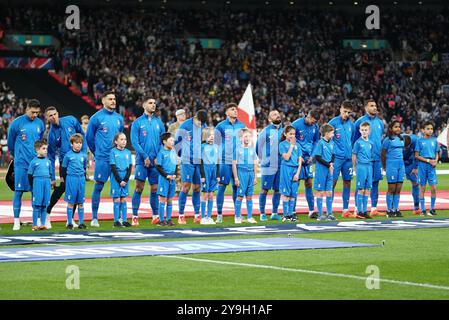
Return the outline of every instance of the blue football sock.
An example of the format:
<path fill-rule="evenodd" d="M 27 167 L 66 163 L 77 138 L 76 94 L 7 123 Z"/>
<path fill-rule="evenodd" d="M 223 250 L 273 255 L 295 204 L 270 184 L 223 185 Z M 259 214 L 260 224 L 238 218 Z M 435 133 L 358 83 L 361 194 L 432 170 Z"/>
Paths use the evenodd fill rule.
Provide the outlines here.
<path fill-rule="evenodd" d="M 316 198 L 316 202 L 319 216 L 321 217 L 323 212 L 322 204 L 323 202 L 323 198 L 320 196 Z"/>
<path fill-rule="evenodd" d="M 14 194 L 13 200 L 13 204 L 14 218 L 19 218 L 20 214 L 22 201 L 21 201 L 23 193 L 22 191 L 15 191 Z"/>
<path fill-rule="evenodd" d="M 194 208 L 194 212 L 195 216 L 199 215 L 200 213 L 200 204 L 201 200 L 200 196 L 200 192 L 193 192 L 192 195 L 192 203 Z"/>
<path fill-rule="evenodd" d="M 278 214 L 278 209 L 280 202 L 281 194 L 277 191 L 276 190 L 272 197 L 272 207 L 273 205 L 272 213 Z"/>
<path fill-rule="evenodd" d="M 412 193 L 414 204 L 414 208 L 415 210 L 419 209 L 419 192 L 420 190 L 419 185 L 412 185 Z"/>
<path fill-rule="evenodd" d="M 185 192 L 181 191 L 179 194 L 178 202 L 179 204 L 179 214 L 180 216 L 184 215 L 184 211 L 187 199 L 187 194 Z"/>
<path fill-rule="evenodd" d="M 240 217 L 241 215 L 242 200 L 238 200 L 238 198 L 235 203 L 235 217 Z"/>
<path fill-rule="evenodd" d="M 74 208 L 67 207 L 67 224 L 69 225 L 73 225 L 72 221 L 73 209 Z"/>
<path fill-rule="evenodd" d="M 33 206 L 32 217 L 33 222 L 33 226 L 37 226 L 38 224 L 38 219 L 40 212 L 40 208 L 37 206 Z"/>
<path fill-rule="evenodd" d="M 238 188 L 235 186 L 233 186 L 232 189 L 232 193 L 233 203 L 235 203 L 237 198 L 238 193 L 237 190 Z"/>
<path fill-rule="evenodd" d="M 172 203 L 168 203 L 167 206 L 167 220 L 171 220 L 173 206 Z"/>
<path fill-rule="evenodd" d="M 357 186 L 354 192 L 354 201 L 356 205 L 358 204 L 358 191 Z M 357 208 L 357 210 L 359 210 L 358 207 Z"/>
<path fill-rule="evenodd" d="M 289 201 L 287 200 L 283 200 L 283 216 L 285 217 L 289 216 Z"/>
<path fill-rule="evenodd" d="M 45 226 L 46 222 L 46 215 L 47 217 L 46 207 L 41 206 L 39 209 L 40 209 L 40 215 L 41 225 L 44 226 Z"/>
<path fill-rule="evenodd" d="M 424 197 L 419 199 L 420 200 L 421 210 L 424 211 L 426 210 L 425 205 L 425 199 Z"/>
<path fill-rule="evenodd" d="M 202 200 L 204 201 L 201 201 L 201 218 L 204 219 L 206 214 L 206 201 Z"/>
<path fill-rule="evenodd" d="M 362 208 L 364 213 L 367 212 L 368 195 L 364 195 L 363 198 L 363 208 Z"/>
<path fill-rule="evenodd" d="M 342 199 L 343 201 L 343 210 L 345 210 L 349 208 L 350 192 L 350 188 L 347 188 L 343 187 Z"/>
<path fill-rule="evenodd" d="M 394 211 L 399 211 L 400 194 L 394 194 L 393 197 L 393 203 Z"/>
<path fill-rule="evenodd" d="M 151 192 L 150 195 L 150 204 L 153 214 L 153 216 L 157 216 L 158 214 L 159 205 L 159 201 L 158 197 L 157 192 Z"/>
<path fill-rule="evenodd" d="M 436 197 L 431 197 L 431 201 L 430 210 L 434 210 L 435 207 Z"/>
<path fill-rule="evenodd" d="M 127 202 L 121 202 L 121 212 L 122 220 L 124 223 L 127 219 Z"/>
<path fill-rule="evenodd" d="M 207 217 L 210 218 L 212 217 L 213 205 L 213 200 L 208 200 L 207 203 Z"/>
<path fill-rule="evenodd" d="M 159 218 L 161 222 L 164 221 L 165 206 L 165 202 L 163 202 L 159 201 L 159 205 L 158 212 Z"/>
<path fill-rule="evenodd" d="M 252 218 L 253 204 L 253 200 L 246 200 L 247 212 L 247 217 L 248 219 Z"/>
<path fill-rule="evenodd" d="M 371 206 L 377 208 L 378 198 L 379 192 L 378 194 L 379 181 L 373 181 L 372 185 L 371 194 L 370 192 L 371 202 Z"/>
<path fill-rule="evenodd" d="M 222 214 L 222 210 L 224 201 L 224 195 L 226 188 L 227 187 L 223 185 L 219 185 L 218 188 L 217 197 L 216 195 L 217 210 L 217 214 L 220 215 Z"/>
<path fill-rule="evenodd" d="M 361 195 L 357 197 L 357 201 L 356 203 L 357 207 L 357 211 L 358 213 L 362 213 L 364 212 L 363 208 L 364 202 L 363 204 L 364 198 L 365 197 Z"/>
<path fill-rule="evenodd" d="M 78 212 L 79 224 L 84 224 L 84 205 L 82 208 L 78 206 Z"/>
<path fill-rule="evenodd" d="M 267 194 L 262 192 L 259 195 L 259 205 L 260 215 L 265 214 L 265 210 Z"/>
<path fill-rule="evenodd" d="M 393 202 L 392 204 L 393 200 L 393 195 L 387 193 L 386 198 L 387 211 L 389 212 L 392 210 Z M 371 199 L 373 199 L 372 197 Z"/>
<path fill-rule="evenodd" d="M 113 210 L 114 218 L 114 222 L 118 222 L 120 218 L 120 202 L 118 201 L 119 202 L 114 201 L 113 204 Z"/>
<path fill-rule="evenodd" d="M 327 215 L 331 215 L 332 213 L 332 203 L 333 205 L 332 201 L 332 199 L 333 201 L 332 196 L 326 196 L 326 211 Z"/>
<path fill-rule="evenodd" d="M 305 191 L 306 199 L 308 203 L 309 211 L 313 211 L 314 209 L 314 197 L 313 193 L 312 188 L 305 188 Z"/>
<path fill-rule="evenodd" d="M 132 198 L 132 211 L 134 216 L 138 216 L 138 211 L 140 206 L 141 200 L 141 196 L 142 194 L 135 191 L 134 192 Z"/>
<path fill-rule="evenodd" d="M 92 219 L 98 219 L 98 211 L 100 202 L 101 192 L 104 186 L 104 184 L 101 184 L 95 183 L 94 188 L 92 195 Z"/>
<path fill-rule="evenodd" d="M 294 200 L 290 200 L 289 203 L 289 216 L 291 216 L 295 214 L 295 205 L 296 201 Z"/>

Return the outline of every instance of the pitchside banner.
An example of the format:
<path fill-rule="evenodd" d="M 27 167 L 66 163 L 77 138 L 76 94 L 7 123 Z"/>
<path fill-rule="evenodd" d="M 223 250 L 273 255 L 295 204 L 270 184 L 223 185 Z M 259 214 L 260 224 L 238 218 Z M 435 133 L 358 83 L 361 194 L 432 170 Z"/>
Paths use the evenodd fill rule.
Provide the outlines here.
<path fill-rule="evenodd" d="M 50 58 L 40 58 L 18 57 L 0 57 L 0 69 L 39 69 L 48 69 L 46 70 L 54 69 L 53 60 Z"/>

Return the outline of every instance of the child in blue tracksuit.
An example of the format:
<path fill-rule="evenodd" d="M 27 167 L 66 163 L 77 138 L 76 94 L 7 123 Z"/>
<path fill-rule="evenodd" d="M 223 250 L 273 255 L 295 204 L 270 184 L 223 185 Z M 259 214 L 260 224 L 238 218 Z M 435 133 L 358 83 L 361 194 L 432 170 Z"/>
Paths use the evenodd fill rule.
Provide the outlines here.
<path fill-rule="evenodd" d="M 280 191 L 283 197 L 283 215 L 282 222 L 291 221 L 296 221 L 297 219 L 295 215 L 295 205 L 298 194 L 299 180 L 303 159 L 302 158 L 302 150 L 300 144 L 296 139 L 296 129 L 292 126 L 286 126 L 283 131 L 280 144 L 279 145 L 279 154 L 281 155 L 280 178 Z"/>
<path fill-rule="evenodd" d="M 72 218 L 73 220 L 73 211 L 74 205 L 77 205 L 78 209 L 79 224 L 78 229 L 86 229 L 86 225 L 84 223 L 84 213 L 85 191 L 85 173 L 87 165 L 87 156 L 86 151 L 82 151 L 82 147 L 84 138 L 81 134 L 77 133 L 70 137 L 71 150 L 65 154 L 61 168 L 61 179 L 63 183 L 65 181 L 66 188 L 64 200 L 67 202 L 67 229 L 73 229 Z"/>
<path fill-rule="evenodd" d="M 253 202 L 252 198 L 254 191 L 254 185 L 257 184 L 257 157 L 255 147 L 252 146 L 252 136 L 251 131 L 245 128 L 240 130 L 241 140 L 241 144 L 235 152 L 235 157 L 232 163 L 232 168 L 235 184 L 237 187 L 237 198 L 235 204 L 235 224 L 242 224 L 241 210 L 243 197 L 246 196 L 247 214 L 247 222 L 253 224 L 258 222 L 252 217 Z"/>
<path fill-rule="evenodd" d="M 172 200 L 175 194 L 176 182 L 176 174 L 178 159 L 176 152 L 174 148 L 175 141 L 173 137 L 170 133 L 165 133 L 161 135 L 162 147 L 159 151 L 155 161 L 156 168 L 159 173 L 158 184 L 159 206 L 158 210 L 159 218 L 158 226 L 173 226 L 176 224 L 171 220 L 172 210 Z M 165 209 L 167 213 L 166 218 L 164 217 Z"/>
<path fill-rule="evenodd" d="M 32 231 L 41 230 L 46 230 L 46 209 L 50 202 L 51 182 L 50 175 L 51 177 L 51 162 L 47 157 L 48 143 L 44 140 L 39 140 L 34 143 L 34 147 L 37 155 L 30 163 L 28 170 L 28 177 L 32 193 L 33 219 L 33 224 Z M 38 219 L 40 216 L 41 224 L 39 228 L 38 224 Z"/>
<path fill-rule="evenodd" d="M 353 165 L 356 169 L 356 187 L 358 191 L 357 204 L 356 202 L 357 209 L 357 213 L 356 217 L 360 219 L 371 219 L 371 216 L 367 212 L 368 193 L 372 187 L 372 175 L 373 147 L 372 143 L 369 139 L 370 129 L 370 122 L 364 122 L 360 124 L 359 129 L 361 136 L 354 144 L 352 154 Z"/>
<path fill-rule="evenodd" d="M 212 213 L 214 197 L 214 194 L 217 189 L 218 183 L 220 180 L 220 174 L 218 162 L 219 158 L 219 153 L 218 146 L 214 142 L 214 128 L 207 128 L 203 130 L 203 142 L 201 146 L 201 160 L 200 169 L 202 189 L 201 187 L 202 194 L 201 207 L 201 220 L 200 224 L 209 225 L 217 224 L 212 218 Z M 206 215 L 206 202 L 207 204 L 207 218 Z"/>
<path fill-rule="evenodd" d="M 388 184 L 388 189 L 386 197 L 387 207 L 387 217 L 403 217 L 399 209 L 400 194 L 405 175 L 405 165 L 403 157 L 403 151 L 406 143 L 401 135 L 401 125 L 399 121 L 395 120 L 388 125 L 387 137 L 383 140 L 382 147 L 381 158 L 383 167 L 386 171 L 386 175 Z"/>
<path fill-rule="evenodd" d="M 126 150 L 127 139 L 125 134 L 120 132 L 114 138 L 114 147 L 111 151 L 110 157 L 111 175 L 110 177 L 111 181 L 111 197 L 113 198 L 114 210 L 113 208 L 114 216 L 114 227 L 129 227 L 132 225 L 127 220 L 127 207 L 126 198 L 129 194 L 129 188 L 128 184 L 132 168 L 131 152 L 127 149 Z"/>
<path fill-rule="evenodd" d="M 316 200 L 318 211 L 318 216 L 317 220 L 321 221 L 324 220 L 336 220 L 332 213 L 332 203 L 333 199 L 332 195 L 333 187 L 333 162 L 335 158 L 334 149 L 334 143 L 332 139 L 334 135 L 334 128 L 330 125 L 326 123 L 321 126 L 320 130 L 321 138 L 317 144 L 313 153 L 313 155 L 316 161 L 316 170 L 314 184 L 314 188 L 317 192 Z M 326 210 L 327 216 L 323 216 L 322 204 L 324 195 L 326 195 Z"/>
<path fill-rule="evenodd" d="M 421 209 L 421 215 L 435 216 L 436 187 L 437 183 L 436 166 L 438 162 L 440 149 L 437 140 L 433 135 L 434 126 L 432 122 L 424 122 L 422 129 L 424 136 L 417 141 L 415 148 L 415 157 L 418 161 L 418 173 L 420 188 L 420 194 L 419 198 Z M 431 200 L 430 211 L 427 213 L 425 205 L 425 194 L 427 181 L 431 189 Z"/>

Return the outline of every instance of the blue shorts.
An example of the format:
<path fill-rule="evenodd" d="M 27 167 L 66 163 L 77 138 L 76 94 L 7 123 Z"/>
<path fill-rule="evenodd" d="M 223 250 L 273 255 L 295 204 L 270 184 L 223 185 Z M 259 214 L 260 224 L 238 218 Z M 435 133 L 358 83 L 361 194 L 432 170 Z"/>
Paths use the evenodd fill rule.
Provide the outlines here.
<path fill-rule="evenodd" d="M 173 198 L 175 194 L 176 184 L 177 183 L 173 180 L 169 181 L 169 180 L 162 176 L 159 176 L 158 181 L 158 189 L 157 194 L 160 196 L 167 198 Z"/>
<path fill-rule="evenodd" d="M 111 185 L 110 196 L 113 198 L 118 198 L 127 197 L 129 194 L 129 182 L 123 187 L 120 186 L 119 182 L 117 182 L 113 174 L 111 174 L 110 181 L 111 181 Z M 122 176 L 126 174 L 126 172 L 124 173 L 119 173 L 120 177 L 124 177 Z"/>
<path fill-rule="evenodd" d="M 285 196 L 293 198 L 296 198 L 298 194 L 299 182 L 297 181 L 293 181 L 293 178 L 296 173 L 298 168 L 293 166 L 281 165 L 280 172 L 280 193 Z"/>
<path fill-rule="evenodd" d="M 383 180 L 382 171 L 382 166 L 381 161 L 373 161 L 372 165 L 373 169 L 373 182 L 377 182 L 378 181 Z"/>
<path fill-rule="evenodd" d="M 306 163 L 308 159 L 305 159 L 302 165 L 300 172 L 299 179 L 302 180 L 312 179 L 313 177 L 312 166 L 312 162 L 308 164 L 306 164 Z"/>
<path fill-rule="evenodd" d="M 427 163 L 419 162 L 418 167 L 418 178 L 419 183 L 421 186 L 425 186 L 427 182 L 431 186 L 435 185 L 437 184 L 437 180 L 436 169 L 429 163 Z"/>
<path fill-rule="evenodd" d="M 205 182 L 201 184 L 201 191 L 203 192 L 207 192 L 207 193 L 216 191 L 218 183 L 217 182 L 216 169 L 216 165 L 204 165 L 205 177 Z"/>
<path fill-rule="evenodd" d="M 35 206 L 39 206 L 46 207 L 49 205 L 50 201 L 51 187 L 51 183 L 50 178 L 38 177 L 37 177 L 33 179 L 32 200 L 32 205 Z"/>
<path fill-rule="evenodd" d="M 183 183 L 188 182 L 188 183 L 192 183 L 195 185 L 199 185 L 201 184 L 200 165 L 198 164 L 181 164 L 181 180 Z"/>
<path fill-rule="evenodd" d="M 262 175 L 261 178 L 261 188 L 265 190 L 273 190 L 278 191 L 280 186 L 280 167 L 277 172 L 275 174 L 269 175 Z"/>
<path fill-rule="evenodd" d="M 414 166 L 412 165 L 405 167 L 406 178 L 413 183 L 417 183 L 418 181 L 418 174 L 413 174 L 412 172 L 414 168 Z"/>
<path fill-rule="evenodd" d="M 232 164 L 223 164 L 221 165 L 220 166 L 220 179 L 219 183 L 227 186 L 232 180 L 232 185 L 235 186 L 235 183 L 232 171 Z"/>
<path fill-rule="evenodd" d="M 142 164 L 136 164 L 135 169 L 135 179 L 144 182 L 148 179 L 148 181 L 150 185 L 154 185 L 158 183 L 159 172 L 157 170 L 154 166 L 150 166 L 150 168 L 146 167 Z"/>
<path fill-rule="evenodd" d="M 386 162 L 386 170 L 387 182 L 390 183 L 401 183 L 404 181 L 405 173 L 405 166 L 403 160 L 391 160 Z"/>
<path fill-rule="evenodd" d="M 342 177 L 344 181 L 348 181 L 352 180 L 353 174 L 353 168 L 352 159 L 343 159 L 335 158 L 334 165 L 333 181 L 337 181 L 341 172 Z"/>
<path fill-rule="evenodd" d="M 111 173 L 111 171 L 110 164 L 108 160 L 104 160 L 100 159 L 95 161 L 95 165 L 94 176 L 94 180 L 99 182 L 103 182 L 103 183 L 107 182 Z"/>
<path fill-rule="evenodd" d="M 77 204 L 86 202 L 85 201 L 85 176 L 71 176 L 71 175 L 66 177 L 65 183 L 66 187 L 64 200 L 68 203 L 73 204 Z"/>
<path fill-rule="evenodd" d="M 253 196 L 254 192 L 254 183 L 253 185 L 254 179 L 254 171 L 245 171 L 239 170 L 238 172 L 238 176 L 240 184 L 240 187 L 238 187 L 237 192 L 237 196 L 240 197 L 249 196 Z"/>
<path fill-rule="evenodd" d="M 21 191 L 26 192 L 30 191 L 30 187 L 28 177 L 28 168 L 23 168 L 16 166 L 14 166 L 14 177 L 15 191 Z"/>
<path fill-rule="evenodd" d="M 314 182 L 314 189 L 318 191 L 332 191 L 333 189 L 333 176 L 330 172 L 329 168 L 328 168 L 324 166 L 317 162 L 316 167 L 316 172 Z"/>
<path fill-rule="evenodd" d="M 367 164 L 365 164 L 359 163 L 358 165 L 357 163 L 356 174 L 356 185 L 357 189 L 362 190 L 367 189 L 371 189 L 372 187 L 373 174 L 372 173 L 373 168 L 371 163 Z"/>

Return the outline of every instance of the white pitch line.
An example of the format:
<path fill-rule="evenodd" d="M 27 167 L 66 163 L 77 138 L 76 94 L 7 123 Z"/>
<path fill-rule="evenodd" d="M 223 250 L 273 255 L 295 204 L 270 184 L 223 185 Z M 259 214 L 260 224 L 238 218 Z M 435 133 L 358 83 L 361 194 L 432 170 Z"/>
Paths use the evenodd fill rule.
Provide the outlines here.
<path fill-rule="evenodd" d="M 368 276 L 366 277 L 344 274 L 310 270 L 289 268 L 275 266 L 244 263 L 237 262 L 221 261 L 205 259 L 187 257 L 171 255 L 161 255 L 157 257 L 163 257 L 168 258 L 210 263 L 226 265 L 242 266 L 256 268 L 277 270 L 284 271 L 303 273 L 336 277 L 342 278 L 346 278 L 359 280 L 366 281 Z M 380 278 L 380 282 L 402 285 L 420 287 L 428 288 L 433 289 L 445 290 L 449 291 L 449 286 L 442 286 L 424 283 L 416 283 L 412 282 L 387 279 Z"/>

